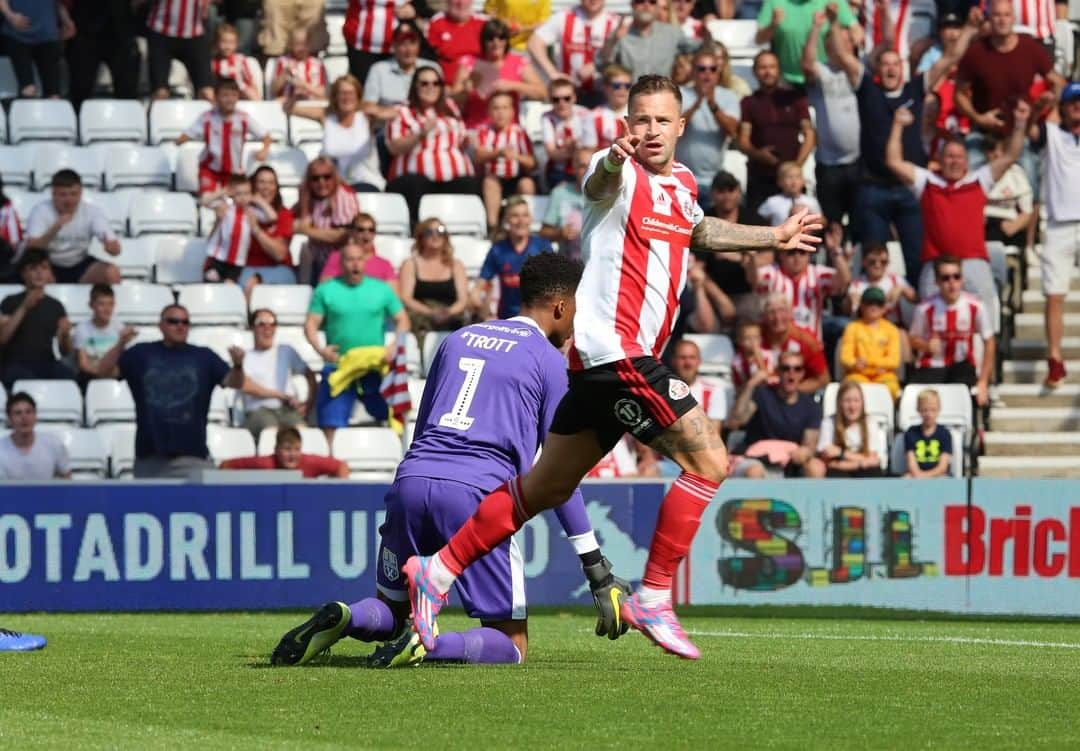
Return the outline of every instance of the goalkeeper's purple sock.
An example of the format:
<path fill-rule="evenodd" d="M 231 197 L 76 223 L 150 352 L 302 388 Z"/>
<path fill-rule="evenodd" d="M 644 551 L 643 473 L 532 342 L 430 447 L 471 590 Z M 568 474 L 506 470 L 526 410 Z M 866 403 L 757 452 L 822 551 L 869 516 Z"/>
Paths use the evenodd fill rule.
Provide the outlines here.
<path fill-rule="evenodd" d="M 464 632 L 449 632 L 441 634 L 438 638 L 436 648 L 425 655 L 424 662 L 452 662 L 478 664 L 515 664 L 521 662 L 521 656 L 509 636 L 493 628 L 481 627 Z"/>
<path fill-rule="evenodd" d="M 384 601 L 373 597 L 369 597 L 349 605 L 351 613 L 351 623 L 347 635 L 356 639 L 367 642 L 388 640 L 395 635 L 395 619 L 390 609 Z"/>

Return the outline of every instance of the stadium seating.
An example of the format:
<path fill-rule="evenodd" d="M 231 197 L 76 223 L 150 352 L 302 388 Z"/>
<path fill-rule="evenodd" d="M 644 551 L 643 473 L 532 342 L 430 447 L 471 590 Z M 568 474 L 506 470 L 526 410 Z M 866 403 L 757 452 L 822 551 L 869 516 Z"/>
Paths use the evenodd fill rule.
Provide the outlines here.
<path fill-rule="evenodd" d="M 89 99 L 82 103 L 79 113 L 79 141 L 85 145 L 101 141 L 126 141 L 139 144 L 145 143 L 147 139 L 147 113 L 142 103 L 134 100 L 110 99 Z"/>
<path fill-rule="evenodd" d="M 246 301 L 240 287 L 233 284 L 191 284 L 179 286 L 178 302 L 189 310 L 193 326 L 222 325 L 245 326 L 247 319 L 247 310 Z"/>
<path fill-rule="evenodd" d="M 71 380 L 55 380 L 21 379 L 14 382 L 11 393 L 26 392 L 33 398 L 37 406 L 37 417 L 40 422 L 57 422 L 81 425 L 83 417 L 83 398 L 76 383 Z"/>
<path fill-rule="evenodd" d="M 89 293 L 92 285 L 86 284 L 48 284 L 46 288 L 46 294 L 60 302 L 64 307 L 68 317 L 73 324 L 90 319 L 92 315 L 89 305 Z"/>
<path fill-rule="evenodd" d="M 487 219 L 485 207 L 479 196 L 468 194 L 429 194 L 422 197 L 419 205 L 418 214 L 419 222 L 431 218 L 438 218 L 447 228 L 451 235 L 470 235 L 478 237 L 487 237 Z"/>
<path fill-rule="evenodd" d="M 107 191 L 127 187 L 141 187 L 152 186 L 167 189 L 172 188 L 173 178 L 173 171 L 167 155 L 159 148 L 125 144 L 112 146 L 105 152 L 104 169 L 104 186 Z"/>
<path fill-rule="evenodd" d="M 203 100 L 192 100 L 168 99 L 166 100 L 156 100 L 151 103 L 149 111 L 149 144 L 154 145 L 159 144 L 165 141 L 175 141 L 196 119 L 202 113 L 210 109 L 212 104 Z"/>
<path fill-rule="evenodd" d="M 421 350 L 415 334 L 411 332 L 406 332 L 405 337 L 406 364 L 410 376 L 420 376 L 423 372 L 424 368 Z M 393 332 L 387 332 L 385 338 L 385 345 L 389 348 L 395 346 L 396 338 L 397 335 Z"/>
<path fill-rule="evenodd" d="M 323 431 L 317 428 L 307 427 L 298 427 L 301 437 L 301 449 L 303 453 L 324 456 L 330 456 L 330 448 Z M 261 431 L 258 441 L 258 454 L 263 456 L 272 455 L 274 451 L 278 428 L 269 426 Z"/>
<path fill-rule="evenodd" d="M 294 115 L 290 115 L 288 119 L 289 137 L 289 143 L 293 146 L 299 146 L 303 144 L 318 144 L 320 148 L 323 138 L 323 126 L 318 121 Z"/>
<path fill-rule="evenodd" d="M 130 479 L 133 473 L 135 457 L 134 448 L 136 427 L 134 423 L 112 423 L 110 424 L 100 424 L 93 429 L 98 433 L 107 449 L 109 460 L 109 476 L 113 478 L 123 478 Z"/>
<path fill-rule="evenodd" d="M 539 232 L 542 225 L 542 221 L 549 202 L 549 197 L 544 195 L 524 195 L 523 197 L 529 205 L 532 216 L 532 222 L 529 229 L 533 232 Z"/>
<path fill-rule="evenodd" d="M 734 148 L 730 148 L 725 151 L 723 164 L 725 170 L 734 176 L 739 182 L 743 190 L 746 191 L 748 162 L 746 155 Z"/>
<path fill-rule="evenodd" d="M 162 309 L 175 302 L 173 292 L 167 287 L 160 285 L 135 282 L 126 282 L 114 288 L 116 303 L 115 314 L 117 319 L 131 325 L 158 325 Z"/>
<path fill-rule="evenodd" d="M 153 276 L 156 258 L 155 253 L 156 239 L 152 236 L 147 235 L 139 238 L 122 238 L 121 243 L 121 253 L 117 256 L 110 256 L 102 251 L 97 253 L 91 251 L 94 256 L 116 265 L 119 269 L 123 278 L 141 281 L 149 281 Z"/>
<path fill-rule="evenodd" d="M 735 354 L 734 347 L 730 338 L 724 335 L 710 334 L 688 334 L 684 338 L 696 343 L 701 351 L 702 363 L 700 367 L 700 373 L 704 375 L 713 375 L 726 377 L 730 376 L 733 359 Z"/>
<path fill-rule="evenodd" d="M 520 107 L 520 119 L 523 126 L 533 143 L 541 143 L 543 138 L 543 115 L 553 107 L 550 103 L 533 100 L 523 100 Z"/>
<path fill-rule="evenodd" d="M 198 143 L 187 143 L 173 149 L 173 159 L 174 187 L 176 191 L 195 194 L 199 192 L 199 161 L 203 146 Z"/>
<path fill-rule="evenodd" d="M 329 56 L 322 59 L 327 75 L 327 81 L 331 84 L 340 77 L 350 73 L 349 62 L 347 56 Z"/>
<path fill-rule="evenodd" d="M 469 277 L 474 278 L 478 275 L 491 247 L 491 243 L 487 239 L 469 236 L 455 236 L 451 238 L 454 249 L 454 254 L 457 259 L 461 260 Z"/>
<path fill-rule="evenodd" d="M 862 383 L 860 386 L 863 393 L 865 409 L 868 415 L 878 422 L 891 434 L 894 429 L 894 412 L 895 406 L 891 394 L 886 386 L 879 384 Z M 833 416 L 837 412 L 836 397 L 840 385 L 837 381 L 827 384 L 823 394 L 822 401 L 823 417 L 828 418 Z"/>
<path fill-rule="evenodd" d="M 286 143 L 288 139 L 288 125 L 285 113 L 278 102 L 240 100 L 237 104 L 237 110 L 250 114 L 270 135 L 274 142 Z"/>
<path fill-rule="evenodd" d="M 402 440 L 392 429 L 383 427 L 340 428 L 334 434 L 331 455 L 347 463 L 354 478 L 371 477 L 373 473 L 381 474 L 394 472 L 402 457 Z"/>
<path fill-rule="evenodd" d="M 302 325 L 306 317 L 313 289 L 308 285 L 279 285 L 261 284 L 256 286 L 252 292 L 250 303 L 250 309 L 268 308 L 274 312 L 280 325 Z"/>
<path fill-rule="evenodd" d="M 246 350 L 252 346 L 252 339 L 249 333 L 234 326 L 197 326 L 191 330 L 188 340 L 190 344 L 208 347 L 221 357 L 228 362 L 229 358 L 228 349 L 233 346 L 240 347 Z"/>
<path fill-rule="evenodd" d="M 69 101 L 57 99 L 16 99 L 11 105 L 8 115 L 8 143 L 16 144 L 32 140 L 61 141 L 74 144 L 77 139 L 77 118 L 73 106 Z"/>
<path fill-rule="evenodd" d="M 396 193 L 363 193 L 358 196 L 361 210 L 375 217 L 377 230 L 380 235 L 394 235 L 406 237 L 411 237 L 408 207 L 403 196 Z"/>
<path fill-rule="evenodd" d="M 3 180 L 5 191 L 10 194 L 12 188 L 17 186 L 29 188 L 31 184 L 32 172 L 33 167 L 31 150 L 23 146 L 16 146 L 0 145 L 0 176 Z"/>
<path fill-rule="evenodd" d="M 329 39 L 328 45 L 325 51 L 326 56 L 343 56 L 347 54 L 347 46 L 343 35 L 344 15 L 330 14 L 328 8 L 325 17 L 325 24 Z"/>
<path fill-rule="evenodd" d="M 237 392 L 233 389 L 218 387 L 212 391 L 207 417 L 208 423 L 226 426 L 231 425 L 233 408 L 237 400 Z M 231 363 L 226 356 L 226 361 Z"/>
<path fill-rule="evenodd" d="M 444 340 L 450 336 L 452 332 L 442 332 L 432 331 L 425 334 L 422 350 L 422 356 L 423 376 L 426 378 L 437 350 Z"/>
<path fill-rule="evenodd" d="M 411 255 L 413 240 L 410 238 L 391 235 L 378 235 L 375 240 L 376 254 L 391 263 L 395 269 L 399 271 L 403 262 Z"/>
<path fill-rule="evenodd" d="M 162 284 L 184 284 L 201 282 L 203 278 L 203 267 L 206 257 L 206 241 L 199 238 L 191 238 L 181 235 L 150 235 L 138 239 L 151 244 L 154 249 L 155 269 L 155 280 Z"/>
<path fill-rule="evenodd" d="M 34 149 L 32 170 L 33 176 L 32 183 L 36 190 L 43 191 L 47 189 L 54 173 L 65 168 L 74 170 L 81 178 L 84 188 L 95 189 L 101 186 L 104 167 L 103 155 L 97 150 L 82 147 L 59 144 L 43 144 Z"/>
<path fill-rule="evenodd" d="M 756 42 L 757 24 L 756 20 L 728 19 L 720 20 L 715 18 L 707 26 L 709 33 L 713 39 L 725 45 L 731 58 L 752 58 L 764 47 Z"/>
<path fill-rule="evenodd" d="M 83 192 L 83 200 L 96 205 L 103 210 L 114 233 L 123 236 L 128 234 L 128 218 L 132 198 L 134 193 L 131 189 L 121 191 L 103 192 L 87 190 Z"/>
<path fill-rule="evenodd" d="M 323 361 L 321 357 L 306 339 L 302 327 L 296 326 L 279 326 L 276 340 L 277 344 L 290 344 L 310 368 L 318 373 L 323 367 Z M 318 334 L 320 346 L 325 346 L 325 336 L 321 330 Z"/>
<path fill-rule="evenodd" d="M 256 153 L 262 146 L 255 143 L 247 143 L 244 149 L 244 161 L 246 173 L 250 175 L 259 165 L 266 164 L 274 168 L 280 186 L 293 187 L 299 187 L 302 183 L 308 162 L 306 155 L 297 148 L 275 144 L 271 148 L 268 158 L 264 162 L 260 162 L 255 159 Z"/>
<path fill-rule="evenodd" d="M 53 424 L 41 424 L 38 429 L 58 436 L 67 451 L 73 479 L 82 480 L 104 479 L 109 476 L 109 452 L 103 436 L 96 431 L 91 429 Z"/>
<path fill-rule="evenodd" d="M 219 425 L 209 424 L 207 428 L 207 445 L 212 459 L 217 465 L 228 459 L 256 455 L 256 446 L 250 432 L 241 428 L 226 427 Z"/>
<path fill-rule="evenodd" d="M 974 430 L 973 411 L 970 389 L 962 384 L 912 384 L 905 387 L 901 395 L 897 411 L 897 429 L 902 432 L 913 426 L 922 424 L 917 411 L 917 398 L 919 393 L 926 389 L 933 389 L 939 393 L 941 404 L 941 410 L 937 423 L 949 429 L 954 445 L 954 459 L 951 468 L 953 477 L 962 477 L 967 459 L 967 447 Z M 894 462 L 894 471 L 900 471 Z"/>
<path fill-rule="evenodd" d="M 139 192 L 132 200 L 129 217 L 129 227 L 131 235 L 136 237 L 148 233 L 172 233 L 192 235 L 197 232 L 198 223 L 195 199 L 184 193 L 152 192 Z"/>
<path fill-rule="evenodd" d="M 109 379 L 95 379 L 88 383 L 85 395 L 85 425 L 90 428 L 105 422 L 135 422 L 135 406 L 129 386 L 125 381 Z"/>

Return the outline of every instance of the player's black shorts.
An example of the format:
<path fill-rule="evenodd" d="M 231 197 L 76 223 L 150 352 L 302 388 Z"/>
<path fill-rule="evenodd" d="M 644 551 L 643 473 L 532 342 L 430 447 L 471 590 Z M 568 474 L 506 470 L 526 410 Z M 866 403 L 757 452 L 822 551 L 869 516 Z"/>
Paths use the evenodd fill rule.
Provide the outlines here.
<path fill-rule="evenodd" d="M 697 404 L 687 384 L 674 376 L 666 366 L 653 357 L 638 357 L 569 373 L 569 389 L 557 408 L 549 432 L 562 435 L 572 435 L 588 429 L 595 430 L 606 454 L 616 445 L 624 433 L 629 432 L 639 441 L 648 444 Z"/>

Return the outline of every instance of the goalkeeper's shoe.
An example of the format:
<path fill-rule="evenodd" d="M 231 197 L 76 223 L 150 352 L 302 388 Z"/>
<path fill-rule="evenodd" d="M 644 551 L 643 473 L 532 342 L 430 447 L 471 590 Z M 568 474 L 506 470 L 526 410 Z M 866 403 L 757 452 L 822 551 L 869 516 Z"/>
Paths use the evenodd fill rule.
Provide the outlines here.
<path fill-rule="evenodd" d="M 428 652 L 420 641 L 420 637 L 413 629 L 411 622 L 407 622 L 400 634 L 379 647 L 369 656 L 367 662 L 369 668 L 392 668 L 416 666 L 422 662 Z"/>
<path fill-rule="evenodd" d="M 408 559 L 402 569 L 406 576 L 408 582 L 411 612 L 410 616 L 413 622 L 413 630 L 417 633 L 424 648 L 429 651 L 434 650 L 438 634 L 436 621 L 438 614 L 448 599 L 446 594 L 440 594 L 429 579 L 427 571 L 431 558 L 413 556 Z"/>
<path fill-rule="evenodd" d="M 45 637 L 40 635 L 18 632 L 0 628 L 0 651 L 30 651 L 42 649 L 46 646 L 47 641 Z"/>
<path fill-rule="evenodd" d="M 640 602 L 638 595 L 635 594 L 623 602 L 621 610 L 622 619 L 641 632 L 651 641 L 666 651 L 686 659 L 699 659 L 700 652 L 687 636 L 676 616 L 670 602 L 659 603 L 655 605 L 646 605 Z"/>
<path fill-rule="evenodd" d="M 317 655 L 327 650 L 342 637 L 350 625 L 351 613 L 347 605 L 340 602 L 332 602 L 326 604 L 304 623 L 286 633 L 272 653 L 271 665 L 304 665 Z"/>

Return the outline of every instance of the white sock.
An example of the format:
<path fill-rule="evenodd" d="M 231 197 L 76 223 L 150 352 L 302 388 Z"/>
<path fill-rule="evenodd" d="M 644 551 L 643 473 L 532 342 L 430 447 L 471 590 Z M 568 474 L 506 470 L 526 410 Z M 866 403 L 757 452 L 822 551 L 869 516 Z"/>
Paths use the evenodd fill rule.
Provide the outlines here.
<path fill-rule="evenodd" d="M 429 579 L 440 594 L 446 594 L 453 585 L 457 577 L 445 566 L 437 552 L 430 560 L 427 570 L 427 574 Z"/>
<path fill-rule="evenodd" d="M 671 602 L 671 589 L 656 589 L 641 585 L 636 590 L 637 599 L 645 606 L 653 606 Z"/>

